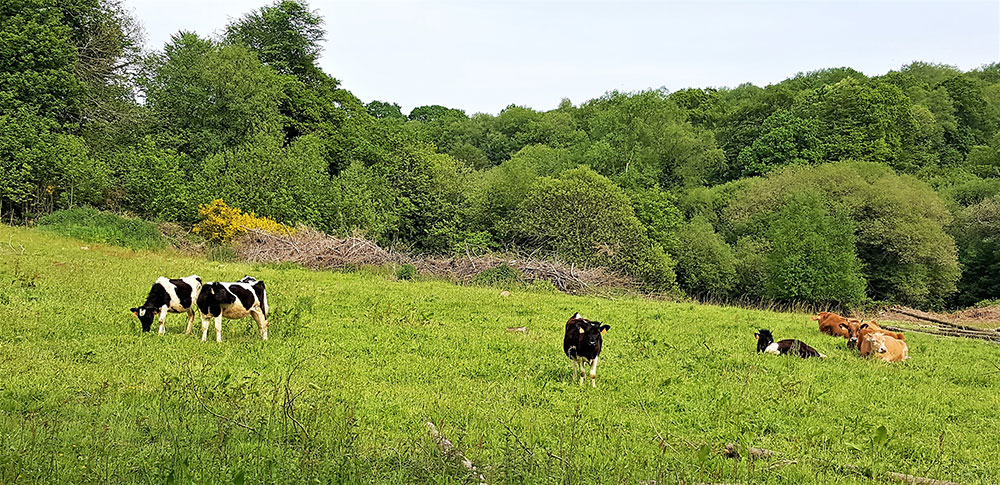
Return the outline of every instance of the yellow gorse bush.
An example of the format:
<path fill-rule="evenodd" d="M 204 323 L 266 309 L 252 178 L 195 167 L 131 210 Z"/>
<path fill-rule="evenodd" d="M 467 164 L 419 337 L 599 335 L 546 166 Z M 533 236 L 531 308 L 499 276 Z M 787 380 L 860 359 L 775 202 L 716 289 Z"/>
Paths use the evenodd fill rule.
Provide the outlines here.
<path fill-rule="evenodd" d="M 228 206 L 222 199 L 216 199 L 210 204 L 200 206 L 199 213 L 203 220 L 194 226 L 193 231 L 200 234 L 210 241 L 226 243 L 253 229 L 261 230 L 269 233 L 289 235 L 296 231 L 292 228 L 266 217 L 258 217 L 251 213 L 245 213 L 237 208 Z"/>

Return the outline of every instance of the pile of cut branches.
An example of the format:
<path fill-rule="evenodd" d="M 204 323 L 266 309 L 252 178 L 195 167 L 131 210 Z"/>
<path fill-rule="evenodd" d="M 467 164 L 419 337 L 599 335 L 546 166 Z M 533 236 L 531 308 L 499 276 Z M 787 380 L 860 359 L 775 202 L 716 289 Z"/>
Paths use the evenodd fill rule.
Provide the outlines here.
<path fill-rule="evenodd" d="M 577 293 L 599 288 L 637 288 L 638 284 L 635 280 L 602 268 L 583 268 L 574 264 L 517 257 L 502 257 L 498 255 L 422 256 L 387 250 L 370 240 L 359 236 L 338 238 L 307 227 L 299 227 L 294 235 L 277 235 L 251 228 L 237 241 L 234 247 L 238 258 L 245 261 L 266 263 L 293 262 L 311 269 L 340 269 L 367 265 L 380 266 L 388 264 L 412 264 L 420 274 L 447 278 L 460 283 L 470 283 L 481 273 L 505 264 L 519 271 L 524 282 L 549 281 L 562 292 Z"/>

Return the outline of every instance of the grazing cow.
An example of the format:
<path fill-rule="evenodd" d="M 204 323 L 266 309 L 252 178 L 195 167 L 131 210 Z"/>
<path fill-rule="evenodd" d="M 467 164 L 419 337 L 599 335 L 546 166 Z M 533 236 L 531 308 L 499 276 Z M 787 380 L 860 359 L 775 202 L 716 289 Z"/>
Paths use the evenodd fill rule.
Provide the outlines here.
<path fill-rule="evenodd" d="M 222 317 L 229 319 L 239 319 L 250 316 L 258 323 L 263 341 L 267 339 L 267 316 L 269 312 L 264 282 L 254 279 L 253 283 L 243 282 L 211 282 L 204 285 L 197 300 L 197 305 L 201 314 L 202 328 L 202 341 L 206 341 L 210 318 L 214 320 L 217 342 L 222 342 Z"/>
<path fill-rule="evenodd" d="M 819 323 L 819 331 L 829 335 L 847 337 L 847 333 L 842 329 L 840 325 L 848 321 L 846 318 L 831 312 L 821 312 L 817 315 L 810 318 Z"/>
<path fill-rule="evenodd" d="M 865 333 L 880 332 L 899 340 L 906 340 L 902 333 L 885 330 L 878 326 L 876 322 L 872 321 L 863 323 L 859 320 L 852 319 L 845 323 L 841 323 L 840 327 L 848 333 L 848 348 L 859 348 L 861 342 L 864 338 Z"/>
<path fill-rule="evenodd" d="M 592 387 L 596 387 L 596 371 L 602 347 L 602 335 L 610 329 L 610 325 L 603 325 L 599 322 L 584 319 L 579 313 L 575 313 L 567 322 L 564 339 L 564 353 L 572 360 L 573 370 L 573 376 L 575 380 L 578 370 L 580 374 L 579 384 L 584 385 L 584 374 L 588 365 L 590 368 L 590 375 Z"/>
<path fill-rule="evenodd" d="M 887 362 L 898 362 L 908 359 L 908 346 L 904 340 L 898 339 L 881 332 L 873 331 L 865 334 L 859 346 L 861 356 L 866 357 L 875 356 Z"/>
<path fill-rule="evenodd" d="M 195 313 L 194 303 L 198 298 L 202 285 L 202 279 L 195 274 L 187 277 L 176 279 L 169 279 L 165 277 L 159 277 L 153 284 L 145 302 L 142 306 L 129 309 L 132 313 L 138 317 L 141 323 L 143 332 L 150 331 L 152 323 L 157 316 L 159 320 L 159 334 L 165 334 L 165 319 L 167 313 L 188 313 L 188 319 L 185 334 L 189 334 L 192 329 Z"/>
<path fill-rule="evenodd" d="M 826 356 L 800 340 L 790 339 L 775 342 L 770 331 L 766 329 L 760 329 L 758 333 L 754 333 L 757 340 L 757 353 L 763 352 L 770 353 L 777 355 L 783 355 L 787 354 L 796 355 L 805 358 L 813 357 L 826 358 Z"/>

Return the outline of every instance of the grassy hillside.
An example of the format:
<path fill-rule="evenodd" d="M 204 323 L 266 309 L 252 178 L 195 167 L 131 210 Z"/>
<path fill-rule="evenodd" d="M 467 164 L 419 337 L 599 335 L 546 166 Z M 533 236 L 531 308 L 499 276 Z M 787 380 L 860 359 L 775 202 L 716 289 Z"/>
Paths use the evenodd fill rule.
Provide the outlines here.
<path fill-rule="evenodd" d="M 635 483 L 639 482 L 864 483 L 894 471 L 965 483 L 1000 482 L 1000 371 L 1000 345 L 909 334 L 911 360 L 896 366 L 857 358 L 837 339 L 819 334 L 807 316 L 637 299 L 598 299 L 520 290 L 502 298 L 497 290 L 430 281 L 397 282 L 375 274 L 313 272 L 295 268 L 210 262 L 167 251 L 138 251 L 81 242 L 30 229 L 0 227 L 0 483 L 165 482 L 261 483 L 342 482 L 468 482 L 464 468 L 441 456 L 423 424 L 430 419 L 484 472 L 491 483 Z M 166 335 L 142 334 L 129 308 L 141 303 L 156 276 L 195 274 L 205 279 L 235 280 L 248 273 L 266 281 L 272 310 L 270 341 L 262 342 L 248 321 L 225 321 L 222 345 L 183 333 L 184 316 L 168 315 Z M 610 324 L 595 390 L 570 382 L 570 366 L 561 349 L 563 323 L 575 311 Z M 755 355 L 753 332 L 765 326 L 779 338 L 800 337 L 830 357 L 824 361 Z M 754 462 L 730 460 L 718 453 L 728 442 L 773 450 L 779 455 Z M 530 333 L 507 333 L 504 328 L 525 325 Z"/>

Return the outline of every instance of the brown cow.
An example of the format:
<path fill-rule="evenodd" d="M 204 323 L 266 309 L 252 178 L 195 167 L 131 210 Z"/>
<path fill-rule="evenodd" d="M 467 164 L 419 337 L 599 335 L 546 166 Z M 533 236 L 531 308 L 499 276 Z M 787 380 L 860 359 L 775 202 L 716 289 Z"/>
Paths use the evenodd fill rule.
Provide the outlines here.
<path fill-rule="evenodd" d="M 894 338 L 881 332 L 872 331 L 866 333 L 859 347 L 861 356 L 866 357 L 875 356 L 887 362 L 899 362 L 908 359 L 908 347 L 905 341 Z"/>
<path fill-rule="evenodd" d="M 846 318 L 831 312 L 821 312 L 816 316 L 811 317 L 812 320 L 819 322 L 819 331 L 826 334 L 834 336 L 848 337 L 847 332 L 840 326 L 848 321 Z"/>
<path fill-rule="evenodd" d="M 875 321 L 871 321 L 862 323 L 860 320 L 851 319 L 844 323 L 840 323 L 840 329 L 847 332 L 848 348 L 858 348 L 865 335 L 869 333 L 879 332 L 899 340 L 905 340 L 904 334 L 882 329 Z"/>

